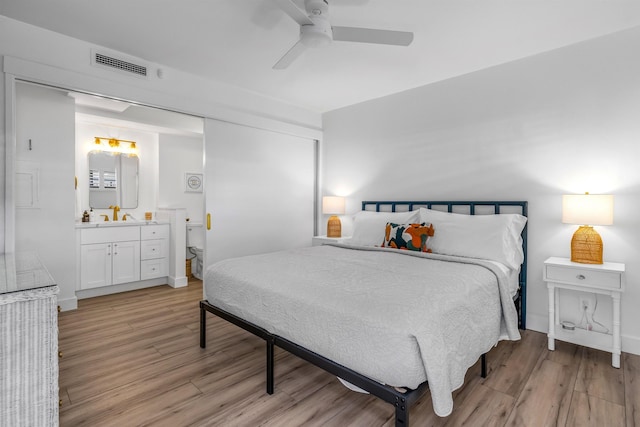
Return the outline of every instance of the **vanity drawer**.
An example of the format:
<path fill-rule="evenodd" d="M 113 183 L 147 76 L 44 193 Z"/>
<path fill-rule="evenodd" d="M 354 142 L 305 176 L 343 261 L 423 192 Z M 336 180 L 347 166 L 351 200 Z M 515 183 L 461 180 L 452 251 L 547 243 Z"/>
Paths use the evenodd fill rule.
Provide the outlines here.
<path fill-rule="evenodd" d="M 147 225 L 141 227 L 141 240 L 154 239 L 160 239 L 169 238 L 169 224 L 160 224 L 158 225 Z"/>
<path fill-rule="evenodd" d="M 100 227 L 81 230 L 81 244 L 87 244 L 106 243 L 120 241 L 135 241 L 140 240 L 140 227 L 136 226 L 124 226 L 120 227 L 116 226 L 110 226 L 106 227 Z"/>
<path fill-rule="evenodd" d="M 157 239 L 155 240 L 145 240 L 141 241 L 141 259 L 143 260 L 161 258 L 167 257 L 167 239 Z"/>
<path fill-rule="evenodd" d="M 546 265 L 546 280 L 549 281 L 582 286 L 589 286 L 603 288 L 619 289 L 622 288 L 622 274 L 610 271 L 602 271 L 556 266 Z"/>
<path fill-rule="evenodd" d="M 161 259 L 146 260 L 141 261 L 141 280 L 151 279 L 160 277 L 167 276 L 168 265 L 166 257 Z"/>

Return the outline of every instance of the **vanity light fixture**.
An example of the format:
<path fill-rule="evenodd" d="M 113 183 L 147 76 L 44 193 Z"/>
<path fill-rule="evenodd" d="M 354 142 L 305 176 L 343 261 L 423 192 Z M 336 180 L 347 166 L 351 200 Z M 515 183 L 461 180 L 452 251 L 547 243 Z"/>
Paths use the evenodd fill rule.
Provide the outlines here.
<path fill-rule="evenodd" d="M 592 195 L 586 193 L 583 195 L 563 195 L 562 216 L 562 222 L 564 223 L 580 225 L 578 229 L 574 234 L 571 243 L 571 261 L 580 263 L 595 264 L 603 264 L 603 246 L 601 237 L 593 228 L 594 225 L 609 225 L 613 224 L 613 195 Z"/>
<path fill-rule="evenodd" d="M 340 238 L 341 236 L 341 224 L 340 220 L 337 216 L 345 213 L 345 197 L 328 196 L 324 196 L 322 200 L 322 213 L 331 215 L 327 224 L 327 237 Z"/>
<path fill-rule="evenodd" d="M 123 153 L 133 155 L 137 154 L 137 146 L 135 141 L 116 139 L 117 138 L 98 137 L 94 137 L 95 144 L 100 146 L 99 150 L 104 151 L 118 153 Z M 129 146 L 122 146 L 121 143 L 125 143 Z M 103 145 L 103 141 L 107 141 L 107 145 Z"/>

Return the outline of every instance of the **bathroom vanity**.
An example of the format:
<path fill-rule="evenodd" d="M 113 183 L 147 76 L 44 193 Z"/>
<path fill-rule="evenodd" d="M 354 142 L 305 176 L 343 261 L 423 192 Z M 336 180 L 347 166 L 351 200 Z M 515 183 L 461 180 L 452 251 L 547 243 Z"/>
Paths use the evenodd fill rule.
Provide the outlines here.
<path fill-rule="evenodd" d="M 77 294 L 81 298 L 108 294 L 167 283 L 169 270 L 170 225 L 166 223 L 148 222 L 132 222 L 120 221 L 116 222 L 81 223 L 76 226 L 79 261 Z"/>

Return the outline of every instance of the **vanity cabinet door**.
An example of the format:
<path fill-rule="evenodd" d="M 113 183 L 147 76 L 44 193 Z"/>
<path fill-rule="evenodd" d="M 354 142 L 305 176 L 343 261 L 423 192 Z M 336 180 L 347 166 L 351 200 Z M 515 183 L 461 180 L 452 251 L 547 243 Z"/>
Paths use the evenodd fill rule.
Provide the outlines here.
<path fill-rule="evenodd" d="M 113 274 L 113 279 L 112 284 L 118 284 L 139 281 L 140 279 L 140 241 L 128 241 L 126 242 L 114 242 L 113 244 L 112 266 Z"/>
<path fill-rule="evenodd" d="M 90 289 L 110 285 L 112 282 L 112 270 L 111 266 L 112 252 L 112 243 L 99 243 L 97 244 L 91 244 L 81 245 L 81 289 Z"/>

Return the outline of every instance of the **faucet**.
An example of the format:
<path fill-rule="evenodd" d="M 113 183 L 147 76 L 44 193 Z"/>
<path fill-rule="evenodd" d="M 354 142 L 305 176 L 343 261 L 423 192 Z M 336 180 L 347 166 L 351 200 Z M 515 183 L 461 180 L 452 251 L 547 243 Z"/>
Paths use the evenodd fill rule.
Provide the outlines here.
<path fill-rule="evenodd" d="M 121 208 L 117 205 L 113 205 L 108 207 L 111 209 L 113 209 L 113 221 L 118 221 L 118 212 L 120 209 Z"/>
<path fill-rule="evenodd" d="M 109 221 L 108 215 L 104 214 L 99 215 L 103 217 L 104 217 L 104 221 L 106 222 Z"/>

